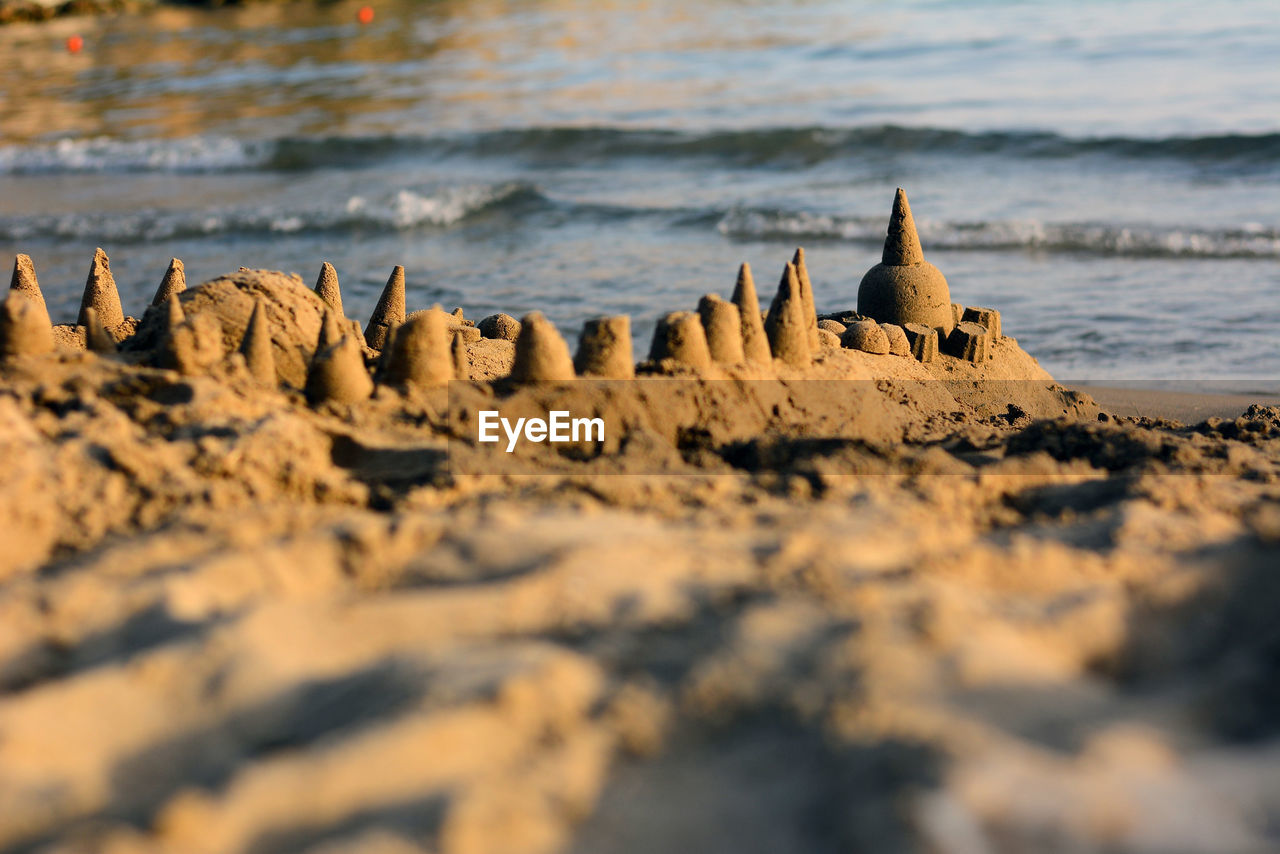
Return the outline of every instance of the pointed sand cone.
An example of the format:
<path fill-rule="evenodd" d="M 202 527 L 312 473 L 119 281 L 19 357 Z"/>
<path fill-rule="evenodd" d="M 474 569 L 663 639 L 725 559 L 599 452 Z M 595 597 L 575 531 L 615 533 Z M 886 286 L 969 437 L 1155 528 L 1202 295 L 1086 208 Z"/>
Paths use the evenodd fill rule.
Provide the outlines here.
<path fill-rule="evenodd" d="M 803 307 L 809 330 L 810 349 L 815 353 L 820 348 L 817 321 L 815 301 L 805 258 L 805 250 L 801 247 L 797 247 L 794 254 L 792 263 L 796 267 L 797 277 L 800 287 Z"/>
<path fill-rule="evenodd" d="M 109 258 L 101 248 L 96 248 L 94 257 L 84 290 L 77 325 L 87 326 L 85 310 L 92 307 L 97 313 L 99 320 L 106 329 L 113 329 L 123 323 L 124 317 L 120 299 L 115 281 L 111 272 Z"/>
<path fill-rule="evenodd" d="M 660 320 L 656 328 L 650 351 L 650 360 L 655 362 L 664 359 L 671 359 L 699 370 L 705 370 L 711 366 L 711 357 L 701 320 L 697 313 L 683 311 L 669 313 Z"/>
<path fill-rule="evenodd" d="M 773 357 L 781 360 L 790 365 L 800 367 L 810 364 L 812 356 L 799 283 L 794 264 L 787 263 L 777 293 L 771 305 L 765 326 Z"/>
<path fill-rule="evenodd" d="M 0 305 L 0 356 L 7 357 L 45 354 L 54 351 L 53 333 L 46 312 L 22 291 L 12 290 Z"/>
<path fill-rule="evenodd" d="M 306 380 L 304 392 L 307 399 L 312 405 L 328 402 L 348 404 L 369 398 L 374 390 L 373 382 L 365 366 L 360 346 L 354 338 L 345 334 L 337 343 L 317 353 L 310 366 Z"/>
<path fill-rule="evenodd" d="M 395 330 L 389 345 L 382 381 L 400 387 L 434 388 L 444 386 L 455 377 L 456 367 L 451 349 L 451 335 L 444 312 L 437 306 L 423 312 L 418 312 Z"/>
<path fill-rule="evenodd" d="M 396 266 L 390 276 L 365 330 L 365 341 L 371 349 L 381 350 L 386 346 L 388 333 L 394 327 L 404 322 L 406 314 L 405 273 L 403 266 Z"/>
<path fill-rule="evenodd" d="M 170 328 L 158 351 L 158 361 L 161 366 L 176 370 L 185 375 L 195 375 L 207 372 L 224 358 L 222 327 L 216 316 L 209 312 L 198 313 Z M 168 304 L 171 308 L 177 301 L 177 296 L 171 296 Z M 175 316 L 170 312 L 169 320 Z"/>
<path fill-rule="evenodd" d="M 152 300 L 151 305 L 164 305 L 171 296 L 176 296 L 187 289 L 184 264 L 180 259 L 172 258 L 164 276 Z"/>
<path fill-rule="evenodd" d="M 461 334 L 452 334 L 452 360 L 455 378 L 464 381 L 470 379 L 470 358 L 465 337 Z"/>
<path fill-rule="evenodd" d="M 924 259 L 922 248 L 907 196 L 902 188 L 897 188 L 890 221 L 882 256 L 882 263 L 891 266 L 905 266 L 923 263 Z"/>
<path fill-rule="evenodd" d="M 95 309 L 90 307 L 85 310 L 85 344 L 88 351 L 101 354 L 111 354 L 117 351 L 116 341 L 102 325 Z"/>
<path fill-rule="evenodd" d="M 327 309 L 323 314 L 321 328 L 316 345 L 315 352 L 319 353 L 337 344 L 347 334 L 343 327 L 343 323 L 333 311 Z"/>
<path fill-rule="evenodd" d="M 330 308 L 340 318 L 345 317 L 342 302 L 339 280 L 335 268 L 328 262 L 323 262 L 315 287 L 314 291 Z"/>
<path fill-rule="evenodd" d="M 629 315 L 592 318 L 584 324 L 574 364 L 579 375 L 588 375 L 609 379 L 633 379 L 636 371 L 633 361 L 631 327 Z"/>
<path fill-rule="evenodd" d="M 265 386 L 274 388 L 278 383 L 271 335 L 264 305 L 257 300 L 238 350 L 245 358 L 247 368 L 256 381 Z"/>
<path fill-rule="evenodd" d="M 756 289 L 749 264 L 743 263 L 740 269 L 732 300 L 739 310 L 745 361 L 765 365 L 772 365 L 772 358 L 769 342 L 761 315 Z"/>
<path fill-rule="evenodd" d="M 745 362 L 740 312 L 737 306 L 714 294 L 707 294 L 700 299 L 698 310 L 706 337 L 711 358 L 715 361 L 724 364 L 739 364 Z"/>
<path fill-rule="evenodd" d="M 519 383 L 568 381 L 575 378 L 574 366 L 566 342 L 552 323 L 540 312 L 535 311 L 525 316 L 521 321 L 521 330 L 515 345 L 515 353 L 511 379 Z"/>
<path fill-rule="evenodd" d="M 925 261 L 916 228 L 905 192 L 899 188 L 896 194 L 883 252 L 882 261 L 867 272 L 860 283 L 858 295 L 858 313 L 880 322 L 903 326 L 914 323 L 934 328 L 944 340 L 956 324 L 946 279 L 934 265 Z"/>
<path fill-rule="evenodd" d="M 16 256 L 9 290 L 24 294 L 48 317 L 47 305 L 40 289 L 32 260 L 28 255 L 20 254 Z"/>
<path fill-rule="evenodd" d="M 171 294 L 167 299 L 164 306 L 167 333 L 171 335 L 180 326 L 185 322 L 185 314 L 177 294 Z"/>

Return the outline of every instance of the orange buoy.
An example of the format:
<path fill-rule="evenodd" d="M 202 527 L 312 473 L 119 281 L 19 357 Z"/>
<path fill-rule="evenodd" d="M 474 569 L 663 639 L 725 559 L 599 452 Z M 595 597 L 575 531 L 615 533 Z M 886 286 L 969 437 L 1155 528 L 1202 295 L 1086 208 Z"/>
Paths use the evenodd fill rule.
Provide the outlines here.
<path fill-rule="evenodd" d="M 84 39 L 79 35 L 73 35 L 66 39 L 66 48 L 69 53 L 75 54 L 80 52 L 84 45 Z"/>
<path fill-rule="evenodd" d="M 361 25 L 369 25 L 374 19 L 374 9 L 370 6 L 361 6 L 357 13 L 357 19 Z"/>

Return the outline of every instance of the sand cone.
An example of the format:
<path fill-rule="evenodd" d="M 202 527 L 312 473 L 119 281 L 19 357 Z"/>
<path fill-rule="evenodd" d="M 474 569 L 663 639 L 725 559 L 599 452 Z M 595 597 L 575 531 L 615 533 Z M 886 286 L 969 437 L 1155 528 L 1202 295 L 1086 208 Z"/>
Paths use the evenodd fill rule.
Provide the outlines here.
<path fill-rule="evenodd" d="M 244 356 L 249 373 L 262 385 L 273 388 L 278 384 L 271 334 L 264 304 L 257 300 L 240 345 L 239 352 Z"/>
<path fill-rule="evenodd" d="M 684 311 L 669 313 L 660 320 L 655 331 L 650 353 L 650 360 L 655 362 L 664 359 L 671 359 L 699 370 L 705 370 L 711 366 L 711 357 L 701 320 L 697 313 Z"/>
<path fill-rule="evenodd" d="M 343 329 L 344 324 L 332 310 L 326 310 L 323 315 L 321 328 L 314 353 L 318 353 L 336 345 L 348 333 Z"/>
<path fill-rule="evenodd" d="M 461 380 L 470 380 L 470 359 L 465 336 L 455 332 L 452 336 L 452 361 L 454 368 L 455 378 Z"/>
<path fill-rule="evenodd" d="M 715 361 L 724 364 L 739 364 L 745 361 L 741 320 L 739 308 L 731 302 L 727 302 L 717 295 L 707 294 L 700 300 L 698 310 L 706 337 L 711 358 Z"/>
<path fill-rule="evenodd" d="M 592 318 L 584 324 L 574 362 L 575 369 L 579 375 L 588 375 L 609 379 L 633 379 L 634 375 L 630 318 L 626 315 Z"/>
<path fill-rule="evenodd" d="M 180 259 L 172 258 L 164 276 L 152 300 L 152 305 L 164 305 L 171 296 L 176 296 L 187 289 L 184 264 Z"/>
<path fill-rule="evenodd" d="M 820 349 L 815 301 L 810 278 L 805 260 L 805 250 L 799 246 L 795 251 L 792 263 L 796 268 L 806 320 L 809 328 L 809 338 L 811 351 L 816 352 Z"/>
<path fill-rule="evenodd" d="M 871 268 L 863 277 L 858 292 L 858 313 L 880 322 L 904 326 L 910 322 L 935 328 L 944 339 L 956 325 L 946 279 L 936 267 L 925 260 L 908 200 L 904 191 L 900 187 L 896 194 L 881 263 Z"/>
<path fill-rule="evenodd" d="M 177 294 L 171 294 L 166 300 L 164 309 L 166 316 L 166 329 L 169 336 L 180 326 L 185 322 L 185 313 L 182 308 L 181 303 Z"/>
<path fill-rule="evenodd" d="M 89 307 L 84 310 L 85 320 L 85 344 L 88 351 L 101 354 L 111 354 L 117 351 L 116 341 L 102 325 L 95 309 Z"/>
<path fill-rule="evenodd" d="M 47 312 L 24 292 L 14 289 L 8 294 L 0 306 L 0 356 L 7 357 L 45 354 L 53 351 L 54 346 L 52 327 L 48 320 Z"/>
<path fill-rule="evenodd" d="M 314 291 L 330 308 L 340 319 L 345 317 L 342 302 L 339 281 L 335 268 L 328 262 L 323 262 L 315 287 Z"/>
<path fill-rule="evenodd" d="M 203 374 L 224 358 L 221 324 L 212 313 L 204 312 L 195 315 L 171 327 L 159 350 L 159 364 L 187 375 Z M 177 302 L 177 296 L 171 296 L 169 301 L 170 311 Z M 169 320 L 175 316 L 170 312 Z"/>
<path fill-rule="evenodd" d="M 48 317 L 47 305 L 39 286 L 33 263 L 30 257 L 24 254 L 16 255 L 10 290 L 23 294 L 43 312 L 45 317 Z"/>
<path fill-rule="evenodd" d="M 85 310 L 89 308 L 95 309 L 99 320 L 106 329 L 111 330 L 120 325 L 124 319 L 121 303 L 115 281 L 111 273 L 108 255 L 100 248 L 96 248 L 94 257 L 84 290 L 77 325 L 87 326 Z"/>
<path fill-rule="evenodd" d="M 317 353 L 310 366 L 304 390 L 307 400 L 314 405 L 326 402 L 349 404 L 369 398 L 374 388 L 373 382 L 366 370 L 360 346 L 354 337 L 344 335 L 337 343 Z"/>
<path fill-rule="evenodd" d="M 745 360 L 757 364 L 772 365 L 772 357 L 759 306 L 757 293 L 749 264 L 743 263 L 740 268 L 732 300 L 739 310 Z"/>
<path fill-rule="evenodd" d="M 557 382 L 575 379 L 573 363 L 566 343 L 554 325 L 539 312 L 532 312 L 521 319 L 521 330 L 515 345 L 514 363 L 511 378 L 518 383 L 544 382 Z"/>
<path fill-rule="evenodd" d="M 445 313 L 437 306 L 427 311 L 416 313 L 397 329 L 389 342 L 382 381 L 395 386 L 430 388 L 443 386 L 456 376 L 456 367 L 451 349 L 451 336 Z"/>
<path fill-rule="evenodd" d="M 771 305 L 765 326 L 773 357 L 781 360 L 792 366 L 807 366 L 811 361 L 812 352 L 809 343 L 808 326 L 805 319 L 803 302 L 795 266 L 787 263 L 777 293 Z"/>
<path fill-rule="evenodd" d="M 405 278 L 403 266 L 396 266 L 390 276 L 365 330 L 365 340 L 370 348 L 380 350 L 385 347 L 390 329 L 404 322 L 406 314 Z"/>

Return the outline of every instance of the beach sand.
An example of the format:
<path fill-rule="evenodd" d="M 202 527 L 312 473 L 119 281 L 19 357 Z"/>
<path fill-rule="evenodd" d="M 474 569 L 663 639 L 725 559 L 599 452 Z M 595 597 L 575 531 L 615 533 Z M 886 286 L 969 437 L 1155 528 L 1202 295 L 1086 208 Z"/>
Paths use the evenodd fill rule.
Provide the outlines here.
<path fill-rule="evenodd" d="M 81 351 L 82 329 L 61 326 L 58 352 L 5 359 L 0 378 L 0 850 L 196 852 L 539 852 L 1016 851 L 1272 851 L 1280 808 L 1276 555 L 1280 547 L 1280 408 L 1147 392 L 1108 408 L 1056 384 L 1012 338 L 994 338 L 989 361 L 873 354 L 827 345 L 799 365 L 643 363 L 635 381 L 533 381 L 565 369 L 556 330 L 528 317 L 520 341 L 480 337 L 468 321 L 430 314 L 390 339 L 408 361 L 376 371 L 428 384 L 349 395 L 342 366 L 382 359 L 298 279 L 246 270 L 180 294 L 103 334 L 125 338 L 121 353 Z M 614 432 L 594 449 L 532 445 L 509 455 L 481 448 L 459 414 L 494 404 L 509 412 L 599 408 Z M 262 384 L 262 346 L 237 345 L 255 312 L 268 320 L 276 383 Z M 767 327 L 803 350 L 810 338 L 803 312 Z M 440 387 L 423 367 L 444 359 L 471 378 Z M 693 326 L 657 349 L 686 359 Z M 1188 425 L 1168 419 L 1191 412 L 1233 414 Z M 505 380 L 520 352 L 527 385 Z M 396 314 L 394 276 L 381 312 Z M 323 388 L 305 375 L 326 362 Z"/>

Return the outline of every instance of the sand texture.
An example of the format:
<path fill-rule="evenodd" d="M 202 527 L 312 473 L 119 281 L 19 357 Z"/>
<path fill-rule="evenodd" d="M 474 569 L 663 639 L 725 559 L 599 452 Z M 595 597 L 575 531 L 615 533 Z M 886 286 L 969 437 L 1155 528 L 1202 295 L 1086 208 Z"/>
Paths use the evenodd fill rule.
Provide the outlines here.
<path fill-rule="evenodd" d="M 1010 337 L 994 337 L 985 362 L 822 349 L 809 364 L 655 364 L 638 380 L 529 382 L 566 371 L 568 345 L 543 317 L 525 317 L 526 343 L 461 336 L 468 381 L 383 384 L 355 401 L 305 400 L 325 305 L 300 279 L 246 270 L 178 294 L 187 319 L 216 317 L 225 358 L 188 374 L 156 365 L 168 329 L 158 306 L 116 355 L 64 350 L 0 361 L 0 816 L 0 850 L 66 852 L 428 852 L 474 854 L 682 852 L 1264 852 L 1280 846 L 1280 575 L 1280 408 L 1260 407 L 1193 425 L 1104 414 L 1090 397 L 1061 387 Z M 459 416 L 489 401 L 511 412 L 607 410 L 617 431 L 593 449 L 537 447 L 486 458 Z M 278 385 L 265 384 L 238 351 L 255 305 L 268 326 Z M 380 354 L 363 353 L 371 377 Z"/>

